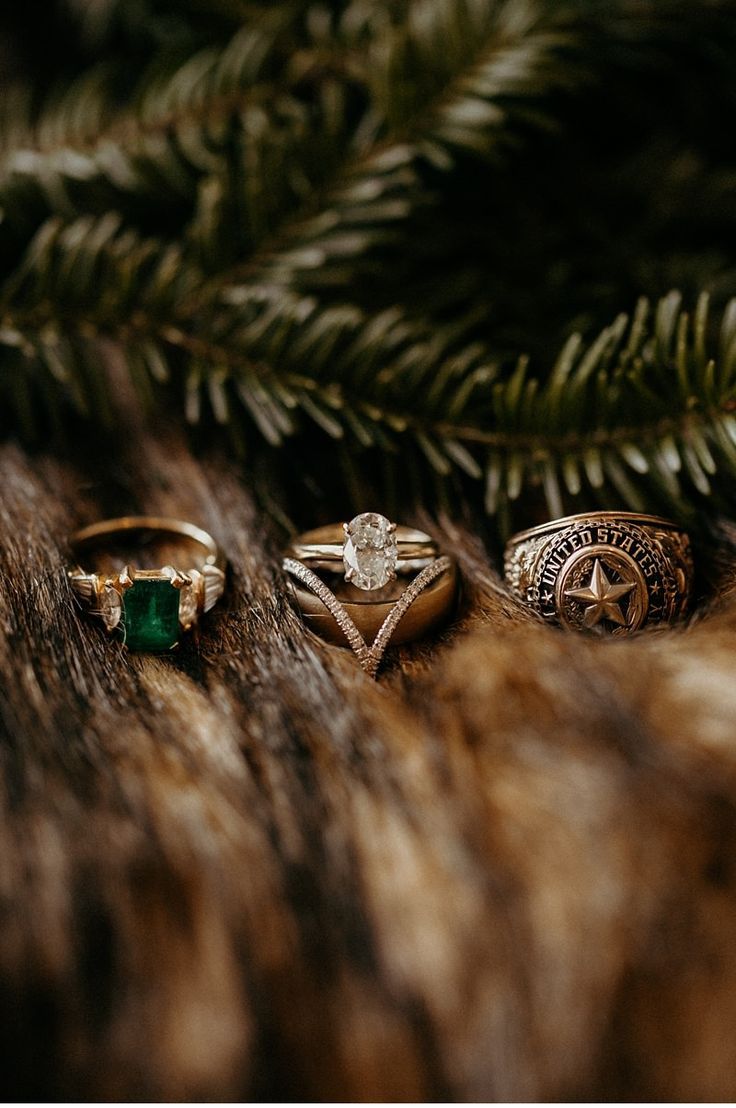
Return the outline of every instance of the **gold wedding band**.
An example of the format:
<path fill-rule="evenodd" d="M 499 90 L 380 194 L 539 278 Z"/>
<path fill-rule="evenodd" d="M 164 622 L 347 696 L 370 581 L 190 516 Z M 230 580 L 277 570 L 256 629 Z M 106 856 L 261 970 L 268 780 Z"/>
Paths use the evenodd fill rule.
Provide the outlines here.
<path fill-rule="evenodd" d="M 593 630 L 620 635 L 650 625 L 672 622 L 686 611 L 692 584 L 693 568 L 690 539 L 677 525 L 661 517 L 625 512 L 593 512 L 562 518 L 514 535 L 507 545 L 505 555 L 505 578 L 514 593 L 547 621 L 574 630 Z"/>
<path fill-rule="evenodd" d="M 145 536 L 159 543 L 173 538 L 177 545 L 194 546 L 199 554 L 196 565 L 183 571 L 170 564 L 158 568 L 140 569 L 129 563 L 112 572 L 91 572 L 79 565 L 72 567 L 67 573 L 74 593 L 91 614 L 100 619 L 108 632 L 116 634 L 129 649 L 153 652 L 166 651 L 176 646 L 182 633 L 191 629 L 202 614 L 210 610 L 223 593 L 225 581 L 225 564 L 216 542 L 206 531 L 186 521 L 149 516 L 129 516 L 99 522 L 78 530 L 71 538 L 71 546 L 77 556 L 82 556 L 94 549 L 101 550 L 134 534 Z"/>
<path fill-rule="evenodd" d="M 456 566 L 448 556 L 440 556 L 437 545 L 427 533 L 394 524 L 377 513 L 362 513 L 351 521 L 306 532 L 293 540 L 282 563 L 291 580 L 293 598 L 306 625 L 319 637 L 333 644 L 350 646 L 368 675 L 374 676 L 389 642 L 396 645 L 414 640 L 434 629 L 446 618 L 455 597 L 457 582 Z M 400 578 L 412 573 L 417 574 L 407 583 Z"/>

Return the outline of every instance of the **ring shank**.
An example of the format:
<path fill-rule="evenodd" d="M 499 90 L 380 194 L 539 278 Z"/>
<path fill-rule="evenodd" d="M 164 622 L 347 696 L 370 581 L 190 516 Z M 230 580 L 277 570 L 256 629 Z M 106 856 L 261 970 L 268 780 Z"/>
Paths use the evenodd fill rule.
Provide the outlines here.
<path fill-rule="evenodd" d="M 78 553 L 111 540 L 133 533 L 146 532 L 182 537 L 196 544 L 205 551 L 204 565 L 224 568 L 224 561 L 217 544 L 210 534 L 201 528 L 188 522 L 164 517 L 146 516 L 126 516 L 95 523 L 79 529 L 71 538 L 71 547 Z"/>
<path fill-rule="evenodd" d="M 662 529 L 677 532 L 682 532 L 681 528 L 673 522 L 663 517 L 632 512 L 600 511 L 574 514 L 547 522 L 514 534 L 505 546 L 507 551 L 529 540 L 555 535 L 570 526 L 593 519 L 600 523 L 628 523 L 637 524 L 645 528 Z"/>

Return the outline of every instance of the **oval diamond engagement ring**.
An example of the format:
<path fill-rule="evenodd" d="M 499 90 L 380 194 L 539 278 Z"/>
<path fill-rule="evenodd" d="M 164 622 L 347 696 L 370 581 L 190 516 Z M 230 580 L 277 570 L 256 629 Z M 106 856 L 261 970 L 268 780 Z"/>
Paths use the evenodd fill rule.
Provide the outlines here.
<path fill-rule="evenodd" d="M 448 556 L 440 556 L 436 542 L 425 532 L 396 524 L 376 512 L 363 512 L 347 523 L 329 525 L 303 533 L 292 541 L 282 565 L 291 578 L 294 599 L 307 625 L 323 639 L 341 645 L 350 645 L 367 673 L 374 677 L 389 642 L 397 644 L 413 640 L 439 624 L 449 612 L 456 592 L 456 564 Z M 407 584 L 404 579 L 414 575 Z"/>

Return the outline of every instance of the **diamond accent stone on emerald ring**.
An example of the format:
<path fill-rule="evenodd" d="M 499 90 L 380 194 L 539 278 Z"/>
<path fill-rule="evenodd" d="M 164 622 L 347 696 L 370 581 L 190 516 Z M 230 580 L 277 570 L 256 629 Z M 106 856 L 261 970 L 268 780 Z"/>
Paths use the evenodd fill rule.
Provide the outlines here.
<path fill-rule="evenodd" d="M 367 512 L 360 514 L 344 525 L 345 538 L 343 546 L 343 561 L 345 572 L 345 580 L 362 590 L 375 590 L 383 587 L 396 577 L 396 567 L 398 559 L 398 548 L 395 536 L 396 525 L 378 513 Z"/>
<path fill-rule="evenodd" d="M 111 582 L 105 582 L 102 586 L 98 599 L 98 609 L 107 631 L 113 631 L 120 622 L 122 611 L 122 603 L 121 596 Z"/>

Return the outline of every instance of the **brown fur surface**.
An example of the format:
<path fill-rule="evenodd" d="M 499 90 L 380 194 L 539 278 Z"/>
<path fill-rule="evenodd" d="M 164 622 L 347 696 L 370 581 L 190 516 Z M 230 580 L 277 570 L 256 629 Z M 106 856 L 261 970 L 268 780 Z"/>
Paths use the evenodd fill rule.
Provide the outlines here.
<path fill-rule="evenodd" d="M 7 1098 L 182 1099 L 733 1099 L 736 1092 L 736 601 L 730 597 L 683 629 L 600 643 L 540 627 L 505 594 L 478 541 L 447 526 L 443 541 L 460 556 L 468 597 L 467 612 L 440 641 L 395 654 L 377 685 L 365 678 L 348 652 L 316 645 L 284 602 L 276 530 L 257 513 L 243 476 L 223 462 L 196 463 L 177 439 L 131 440 L 93 469 L 0 447 L 0 1082 Z M 200 635 L 171 657 L 130 656 L 80 615 L 63 580 L 69 530 L 93 519 L 137 509 L 199 520 L 222 540 L 231 564 L 229 590 Z"/>

